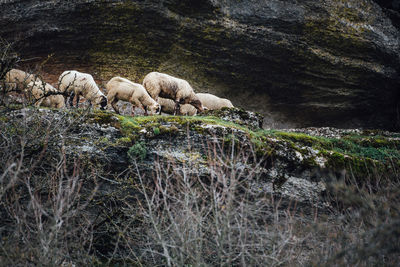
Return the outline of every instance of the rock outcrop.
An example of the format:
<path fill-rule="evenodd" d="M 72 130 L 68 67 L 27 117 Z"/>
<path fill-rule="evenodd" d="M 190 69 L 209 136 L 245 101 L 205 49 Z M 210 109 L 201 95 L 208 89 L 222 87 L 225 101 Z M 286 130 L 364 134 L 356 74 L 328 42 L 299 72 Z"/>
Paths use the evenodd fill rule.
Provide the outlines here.
<path fill-rule="evenodd" d="M 392 129 L 397 127 L 397 113 L 399 99 L 400 69 L 399 9 L 397 1 L 357 1 L 353 0 L 305 1 L 202 0 L 124 1 L 119 0 L 101 1 L 20 1 L 10 0 L 0 2 L 0 35 L 8 41 L 17 40 L 15 47 L 25 59 L 40 58 L 35 62 L 40 62 L 50 54 L 54 55 L 43 68 L 50 77 L 56 76 L 64 70 L 74 67 L 92 73 L 99 80 L 106 80 L 116 75 L 124 76 L 139 83 L 146 73 L 155 70 L 166 72 L 186 79 L 200 92 L 210 92 L 223 97 L 229 96 L 235 106 L 244 107 L 274 118 L 267 124 L 277 126 L 284 122 L 288 125 L 350 127 L 355 126 Z"/>
<path fill-rule="evenodd" d="M 400 142 L 398 134 L 380 131 L 344 130 L 329 128 L 288 129 L 284 131 L 268 130 L 261 130 L 262 120 L 259 115 L 235 108 L 209 112 L 204 116 L 191 117 L 179 116 L 145 116 L 127 117 L 108 112 L 59 111 L 43 109 L 36 110 L 28 108 L 9 112 L 1 116 L 3 124 L 11 120 L 20 120 L 25 119 L 32 123 L 40 117 L 43 122 L 36 123 L 45 124 L 58 122 L 64 133 L 53 137 L 59 139 L 57 147 L 62 143 L 62 148 L 68 158 L 82 158 L 99 165 L 111 177 L 124 172 L 136 161 L 140 163 L 141 171 L 151 174 L 156 162 L 174 162 L 176 168 L 187 168 L 187 163 L 194 167 L 190 171 L 206 177 L 211 175 L 209 168 L 210 151 L 218 147 L 217 153 L 211 157 L 221 157 L 225 154 L 238 153 L 242 151 L 252 154 L 252 160 L 241 162 L 243 168 L 252 169 L 259 163 L 257 171 L 265 184 L 261 187 L 268 193 L 281 195 L 289 201 L 294 200 L 305 207 L 325 205 L 323 197 L 327 183 L 349 177 L 356 177 L 361 182 L 375 175 L 377 171 L 391 172 L 393 166 L 387 160 L 400 158 L 399 150 Z"/>
<path fill-rule="evenodd" d="M 210 112 L 204 116 L 142 116 L 128 117 L 105 111 L 36 109 L 32 108 L 18 108 L 13 110 L 2 108 L 0 112 L 1 144 L 3 148 L 0 152 L 2 180 L 1 197 L 0 211 L 3 219 L 2 230 L 2 248 L 11 253 L 16 245 L 12 235 L 16 218 L 30 212 L 33 206 L 54 198 L 55 206 L 48 206 L 45 211 L 45 234 L 40 231 L 40 239 L 59 246 L 45 247 L 44 253 L 59 255 L 66 241 L 82 251 L 88 250 L 79 238 L 90 240 L 90 257 L 83 254 L 69 261 L 95 262 L 116 257 L 123 261 L 127 258 L 135 262 L 150 263 L 153 259 L 148 254 L 149 236 L 153 234 L 146 208 L 149 200 L 154 202 L 148 207 L 158 214 L 164 212 L 169 202 L 177 209 L 177 221 L 189 221 L 189 217 L 183 217 L 179 204 L 190 199 L 194 212 L 201 203 L 201 210 L 212 209 L 203 214 L 204 221 L 213 221 L 214 211 L 239 217 L 237 203 L 232 204 L 232 213 L 225 208 L 230 204 L 226 196 L 248 201 L 249 207 L 257 207 L 255 216 L 256 224 L 268 228 L 264 233 L 268 244 L 276 241 L 275 231 L 269 229 L 271 224 L 279 227 L 288 223 L 284 218 L 310 224 L 318 217 L 325 216 L 331 220 L 341 212 L 337 205 L 356 209 L 363 205 L 371 205 L 368 201 L 364 203 L 346 188 L 344 181 L 352 181 L 349 187 L 375 184 L 396 177 L 399 168 L 400 134 L 381 131 L 343 130 L 331 128 L 288 129 L 284 131 L 264 130 L 259 127 L 261 121 L 259 115 L 239 109 L 226 109 Z M 301 247 L 301 256 L 297 262 L 312 262 L 313 243 L 308 244 L 301 238 L 292 241 Z M 43 259 L 40 249 L 33 260 L 38 262 L 49 261 L 58 264 L 65 260 L 64 256 Z M 333 192 L 336 197 L 339 189 L 345 197 L 337 199 L 329 198 Z M 158 195 L 169 182 L 168 191 L 157 200 Z M 83 226 L 90 222 L 91 235 L 87 235 Z M 77 224 L 76 232 L 70 230 L 72 217 Z M 66 234 L 59 239 L 53 238 L 53 231 Z M 218 198 L 218 208 L 211 205 L 212 196 Z M 23 252 L 27 247 L 24 242 L 18 245 Z M 166 202 L 161 201 L 168 194 L 172 198 Z M 32 227 L 36 227 L 35 220 L 29 217 Z M 216 234 L 212 233 L 206 238 L 211 241 Z M 42 200 L 38 202 L 28 202 L 31 198 Z M 145 191 L 149 194 L 151 200 L 144 198 Z M 212 255 L 210 263 L 219 259 Z M 295 233 L 307 236 L 307 231 Z M 20 161 L 24 167 L 16 168 Z M 32 234 L 28 242 L 36 239 Z M 131 255 L 141 255 L 139 260 Z M 14 261 L 8 254 L 7 261 Z M 157 242 L 149 245 L 159 247 Z M 5 181 L 15 181 L 11 185 Z"/>

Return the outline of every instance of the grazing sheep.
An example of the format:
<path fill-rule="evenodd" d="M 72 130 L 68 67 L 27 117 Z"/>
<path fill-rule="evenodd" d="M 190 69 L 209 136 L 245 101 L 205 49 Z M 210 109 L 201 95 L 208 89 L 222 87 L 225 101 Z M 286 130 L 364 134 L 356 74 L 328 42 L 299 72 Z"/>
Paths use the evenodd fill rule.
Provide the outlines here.
<path fill-rule="evenodd" d="M 160 112 L 161 108 L 159 103 L 158 103 L 152 98 L 150 96 L 144 87 L 140 84 L 134 83 L 127 79 L 120 77 L 114 77 L 107 83 L 106 88 L 108 93 L 107 97 L 109 104 L 110 102 L 115 111 L 119 114 L 118 106 L 116 105 L 119 100 L 126 101 L 132 103 L 134 107 L 138 107 L 144 110 L 147 116 L 147 108 L 150 114 L 152 115 Z M 134 114 L 133 109 L 132 112 Z"/>
<path fill-rule="evenodd" d="M 161 106 L 161 111 L 168 114 L 174 114 L 175 108 L 175 103 L 173 100 L 159 97 L 158 100 L 158 101 Z M 183 115 L 193 116 L 197 114 L 197 109 L 193 106 L 189 104 L 183 104 L 185 105 L 181 105 L 180 108 L 179 112 L 182 116 Z"/>
<path fill-rule="evenodd" d="M 165 74 L 157 72 L 151 72 L 145 76 L 143 81 L 143 85 L 149 93 L 154 100 L 158 101 L 159 96 L 160 97 L 171 99 L 175 101 L 175 109 L 174 114 L 178 114 L 180 104 L 190 104 L 194 106 L 199 112 L 203 112 L 203 106 L 201 102 L 196 95 L 193 89 L 187 81 Z"/>
<path fill-rule="evenodd" d="M 217 110 L 222 108 L 225 107 L 231 108 L 234 107 L 230 100 L 222 98 L 220 98 L 217 96 L 207 93 L 196 93 L 197 97 L 199 98 L 202 103 L 204 107 L 208 108 L 210 110 Z"/>
<path fill-rule="evenodd" d="M 59 78 L 59 90 L 65 94 L 71 94 L 69 100 L 71 107 L 73 103 L 73 99 L 76 95 L 76 107 L 78 107 L 79 101 L 79 97 L 82 96 L 89 101 L 90 104 L 100 105 L 100 109 L 104 110 L 107 105 L 107 99 L 105 95 L 101 92 L 93 78 L 90 74 L 83 73 L 73 70 L 62 72 Z"/>
<path fill-rule="evenodd" d="M 30 74 L 21 70 L 15 69 L 11 69 L 10 71 L 6 73 L 5 79 L 7 91 L 21 90 L 25 89 L 27 84 L 36 80 L 36 77 L 32 74 Z"/>
<path fill-rule="evenodd" d="M 45 83 L 39 80 L 37 80 L 29 83 L 26 90 L 30 92 L 32 94 L 36 101 L 35 106 L 41 106 L 55 108 L 61 108 L 65 107 L 64 97 L 60 94 L 57 94 L 57 89 L 47 83 Z"/>

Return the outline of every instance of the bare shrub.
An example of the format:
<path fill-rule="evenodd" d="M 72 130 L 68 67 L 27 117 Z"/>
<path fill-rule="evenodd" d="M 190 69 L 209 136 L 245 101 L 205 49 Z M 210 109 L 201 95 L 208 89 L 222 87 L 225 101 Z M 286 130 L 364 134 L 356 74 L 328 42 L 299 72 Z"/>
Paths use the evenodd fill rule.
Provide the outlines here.
<path fill-rule="evenodd" d="M 136 246 L 140 245 L 141 249 L 132 248 L 131 260 L 140 259 L 150 265 L 182 266 L 187 265 L 201 266 L 210 265 L 230 266 L 235 265 L 262 265 L 275 266 L 287 263 L 302 263 L 298 256 L 302 253 L 300 244 L 304 237 L 295 232 L 295 203 L 281 210 L 279 199 L 258 189 L 257 184 L 265 179 L 262 166 L 263 161 L 254 162 L 254 154 L 250 148 L 233 144 L 229 151 L 224 150 L 224 143 L 210 142 L 206 147 L 208 154 L 203 166 L 188 162 L 183 164 L 172 159 L 164 161 L 155 161 L 153 176 L 137 163 L 134 172 L 139 182 L 137 186 L 141 194 L 136 207 L 126 203 L 142 221 L 140 227 L 141 238 L 133 238 L 129 231 L 122 232 L 121 244 L 126 240 L 135 241 L 125 243 L 129 246 Z M 208 170 L 204 173 L 198 172 L 203 168 Z"/>
<path fill-rule="evenodd" d="M 125 216 L 124 221 L 118 224 L 118 237 L 115 241 L 113 253 L 106 257 L 110 263 L 115 261 L 129 265 L 133 262 L 147 265 L 174 266 L 239 266 L 354 265 L 367 266 L 372 264 L 394 266 L 399 258 L 399 237 L 398 232 L 400 183 L 397 177 L 385 177 L 383 173 L 361 183 L 350 176 L 346 180 L 336 180 L 328 184 L 327 194 L 320 202 L 329 203 L 331 208 L 322 210 L 316 206 L 308 206 L 305 211 L 303 204 L 281 198 L 278 194 L 265 193 L 261 188 L 266 178 L 263 172 L 263 160 L 256 161 L 250 145 L 233 144 L 228 151 L 223 143 L 209 142 L 206 147 L 207 160 L 190 162 L 182 162 L 172 158 L 160 160 L 156 160 L 152 171 L 146 171 L 142 162 L 135 163 L 131 172 L 121 179 L 121 187 L 127 184 L 136 191 L 136 202 L 129 197 L 121 199 Z"/>
<path fill-rule="evenodd" d="M 81 163 L 79 158 L 72 159 L 67 157 L 65 153 L 63 135 L 80 120 L 66 123 L 67 119 L 49 120 L 34 113 L 27 113 L 22 110 L 15 112 L 15 121 L 10 115 L 9 120 L 0 121 L 0 160 L 0 209 L 2 220 L 0 228 L 2 239 L 0 245 L 0 263 L 15 266 L 37 265 L 52 266 L 68 263 L 91 263 L 91 257 L 89 253 L 92 247 L 94 218 L 87 212 L 87 206 L 93 198 L 97 189 L 96 183 L 97 171 L 88 169 L 88 166 Z M 82 187 L 84 180 L 86 186 Z"/>

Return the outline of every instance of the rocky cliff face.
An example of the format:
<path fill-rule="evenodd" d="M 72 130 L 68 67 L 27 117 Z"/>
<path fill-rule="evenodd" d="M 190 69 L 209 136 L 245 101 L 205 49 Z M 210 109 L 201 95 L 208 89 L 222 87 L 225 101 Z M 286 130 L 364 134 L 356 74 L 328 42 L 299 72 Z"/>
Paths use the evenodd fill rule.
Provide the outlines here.
<path fill-rule="evenodd" d="M 0 232 L 2 236 L 0 259 L 10 264 L 30 262 L 49 265 L 60 265 L 64 263 L 84 265 L 99 265 L 114 262 L 124 265 L 165 265 L 166 256 L 161 248 L 163 242 L 181 242 L 180 236 L 188 233 L 196 238 L 184 238 L 185 244 L 168 248 L 174 262 L 206 263 L 210 265 L 220 265 L 226 261 L 226 257 L 236 256 L 237 250 L 245 242 L 260 247 L 242 262 L 253 263 L 255 258 L 267 265 L 274 263 L 269 257 L 275 253 L 275 246 L 289 247 L 284 254 L 281 250 L 277 257 L 289 265 L 326 262 L 326 251 L 319 247 L 338 245 L 351 231 L 360 231 L 355 240 L 362 239 L 360 225 L 365 225 L 366 232 L 376 227 L 377 234 L 368 235 L 365 244 L 374 244 L 373 252 L 360 249 L 361 253 L 369 253 L 376 263 L 391 253 L 395 262 L 398 254 L 398 176 L 400 153 L 400 134 L 379 131 L 343 130 L 328 128 L 312 128 L 280 131 L 264 130 L 259 127 L 261 120 L 256 114 L 236 109 L 226 109 L 203 116 L 188 117 L 170 116 L 121 116 L 109 112 L 81 110 L 57 110 L 26 108 L 9 109 L 2 107 L 0 111 L 0 154 L 1 164 L 0 213 L 2 217 Z M 340 247 L 328 256 L 336 260 L 336 253 L 350 249 Z M 349 256 L 363 259 L 350 243 L 352 249 Z M 228 235 L 220 238 L 217 231 L 222 229 Z M 206 241 L 197 246 L 197 237 Z M 192 258 L 189 253 L 199 253 L 198 258 Z M 241 237 L 244 230 L 251 240 Z M 388 243 L 384 233 L 395 241 Z M 182 249 L 189 251 L 180 255 Z"/>
<path fill-rule="evenodd" d="M 201 116 L 190 117 L 182 116 L 138 116 L 134 117 L 117 115 L 115 113 L 98 111 L 92 113 L 84 110 L 70 111 L 26 108 L 14 110 L 3 110 L 0 120 L 6 134 L 11 135 L 17 130 L 24 134 L 39 134 L 41 140 L 27 144 L 26 150 L 33 153 L 43 148 L 55 153 L 61 150 L 65 154 L 66 160 L 80 158 L 82 162 L 98 169 L 110 181 L 128 170 L 137 163 L 139 171 L 151 177 L 154 173 L 154 165 L 173 162 L 175 170 L 183 169 L 202 177 L 212 177 L 212 162 L 231 155 L 239 155 L 237 168 L 249 171 L 253 169 L 261 179 L 253 182 L 263 193 L 281 196 L 285 202 L 296 201 L 298 206 L 308 210 L 316 206 L 327 208 L 324 198 L 329 183 L 337 180 L 355 178 L 360 184 L 369 179 L 373 179 L 377 171 L 394 176 L 398 168 L 400 140 L 399 134 L 381 131 L 343 130 L 328 128 L 287 129 L 283 131 L 261 129 L 262 119 L 258 114 L 238 109 L 226 109 Z M 43 131 L 53 128 L 49 134 L 51 139 L 42 141 L 44 134 L 36 133 L 34 129 L 38 127 Z M 22 125 L 28 129 L 17 129 L 15 125 Z M 67 165 L 73 166 L 73 161 L 67 161 Z M 43 142 L 50 142 L 47 146 L 43 146 Z M 27 159 L 33 156 L 28 153 Z M 136 173 L 133 177 L 138 178 Z"/>
<path fill-rule="evenodd" d="M 11 0 L 0 3 L 0 35 L 8 40 L 17 40 L 16 48 L 24 59 L 40 57 L 28 63 L 41 62 L 49 53 L 54 55 L 44 66 L 44 70 L 53 81 L 64 69 L 79 69 L 93 73 L 98 80 L 106 80 L 115 75 L 125 76 L 139 83 L 148 71 L 158 70 L 182 77 L 191 82 L 197 91 L 208 92 L 231 98 L 235 105 L 260 112 L 268 118 L 267 124 L 277 127 L 282 121 L 290 125 L 350 127 L 354 126 L 392 128 L 396 127 L 399 96 L 400 50 L 398 1 L 357 1 L 353 0 L 305 1 L 202 0 L 124 1 L 111 0 L 107 1 L 17 1 Z"/>

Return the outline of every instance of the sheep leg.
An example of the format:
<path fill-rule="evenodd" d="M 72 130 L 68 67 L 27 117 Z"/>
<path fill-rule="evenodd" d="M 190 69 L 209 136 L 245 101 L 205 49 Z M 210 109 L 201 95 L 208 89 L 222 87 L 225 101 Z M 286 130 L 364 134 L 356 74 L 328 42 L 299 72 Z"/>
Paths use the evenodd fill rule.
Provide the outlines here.
<path fill-rule="evenodd" d="M 80 95 L 78 94 L 76 94 L 76 108 L 78 108 L 79 104 Z"/>
<path fill-rule="evenodd" d="M 72 92 L 69 97 L 69 103 L 70 107 L 73 107 L 73 99 L 75 98 L 75 94 L 76 93 Z"/>
<path fill-rule="evenodd" d="M 43 98 L 39 99 L 41 100 L 36 101 L 34 105 L 35 107 L 39 108 L 43 100 Z"/>
<path fill-rule="evenodd" d="M 132 108 L 132 117 L 136 116 L 135 115 L 135 109 L 136 107 L 133 103 Z"/>
<path fill-rule="evenodd" d="M 179 115 L 180 113 L 180 107 L 179 100 L 175 100 L 175 102 L 174 115 Z"/>
<path fill-rule="evenodd" d="M 119 100 L 113 99 L 111 103 L 111 105 L 117 114 L 120 114 L 118 106 L 116 105 L 118 101 Z"/>
<path fill-rule="evenodd" d="M 144 115 L 147 116 L 148 116 L 147 107 L 147 106 L 142 105 L 142 107 L 141 107 L 144 111 Z"/>
<path fill-rule="evenodd" d="M 133 109 L 132 107 L 133 111 L 135 106 L 136 107 L 143 109 L 145 113 L 146 116 L 147 114 L 147 110 L 146 110 L 138 99 L 131 99 L 131 103 L 133 104 Z"/>

